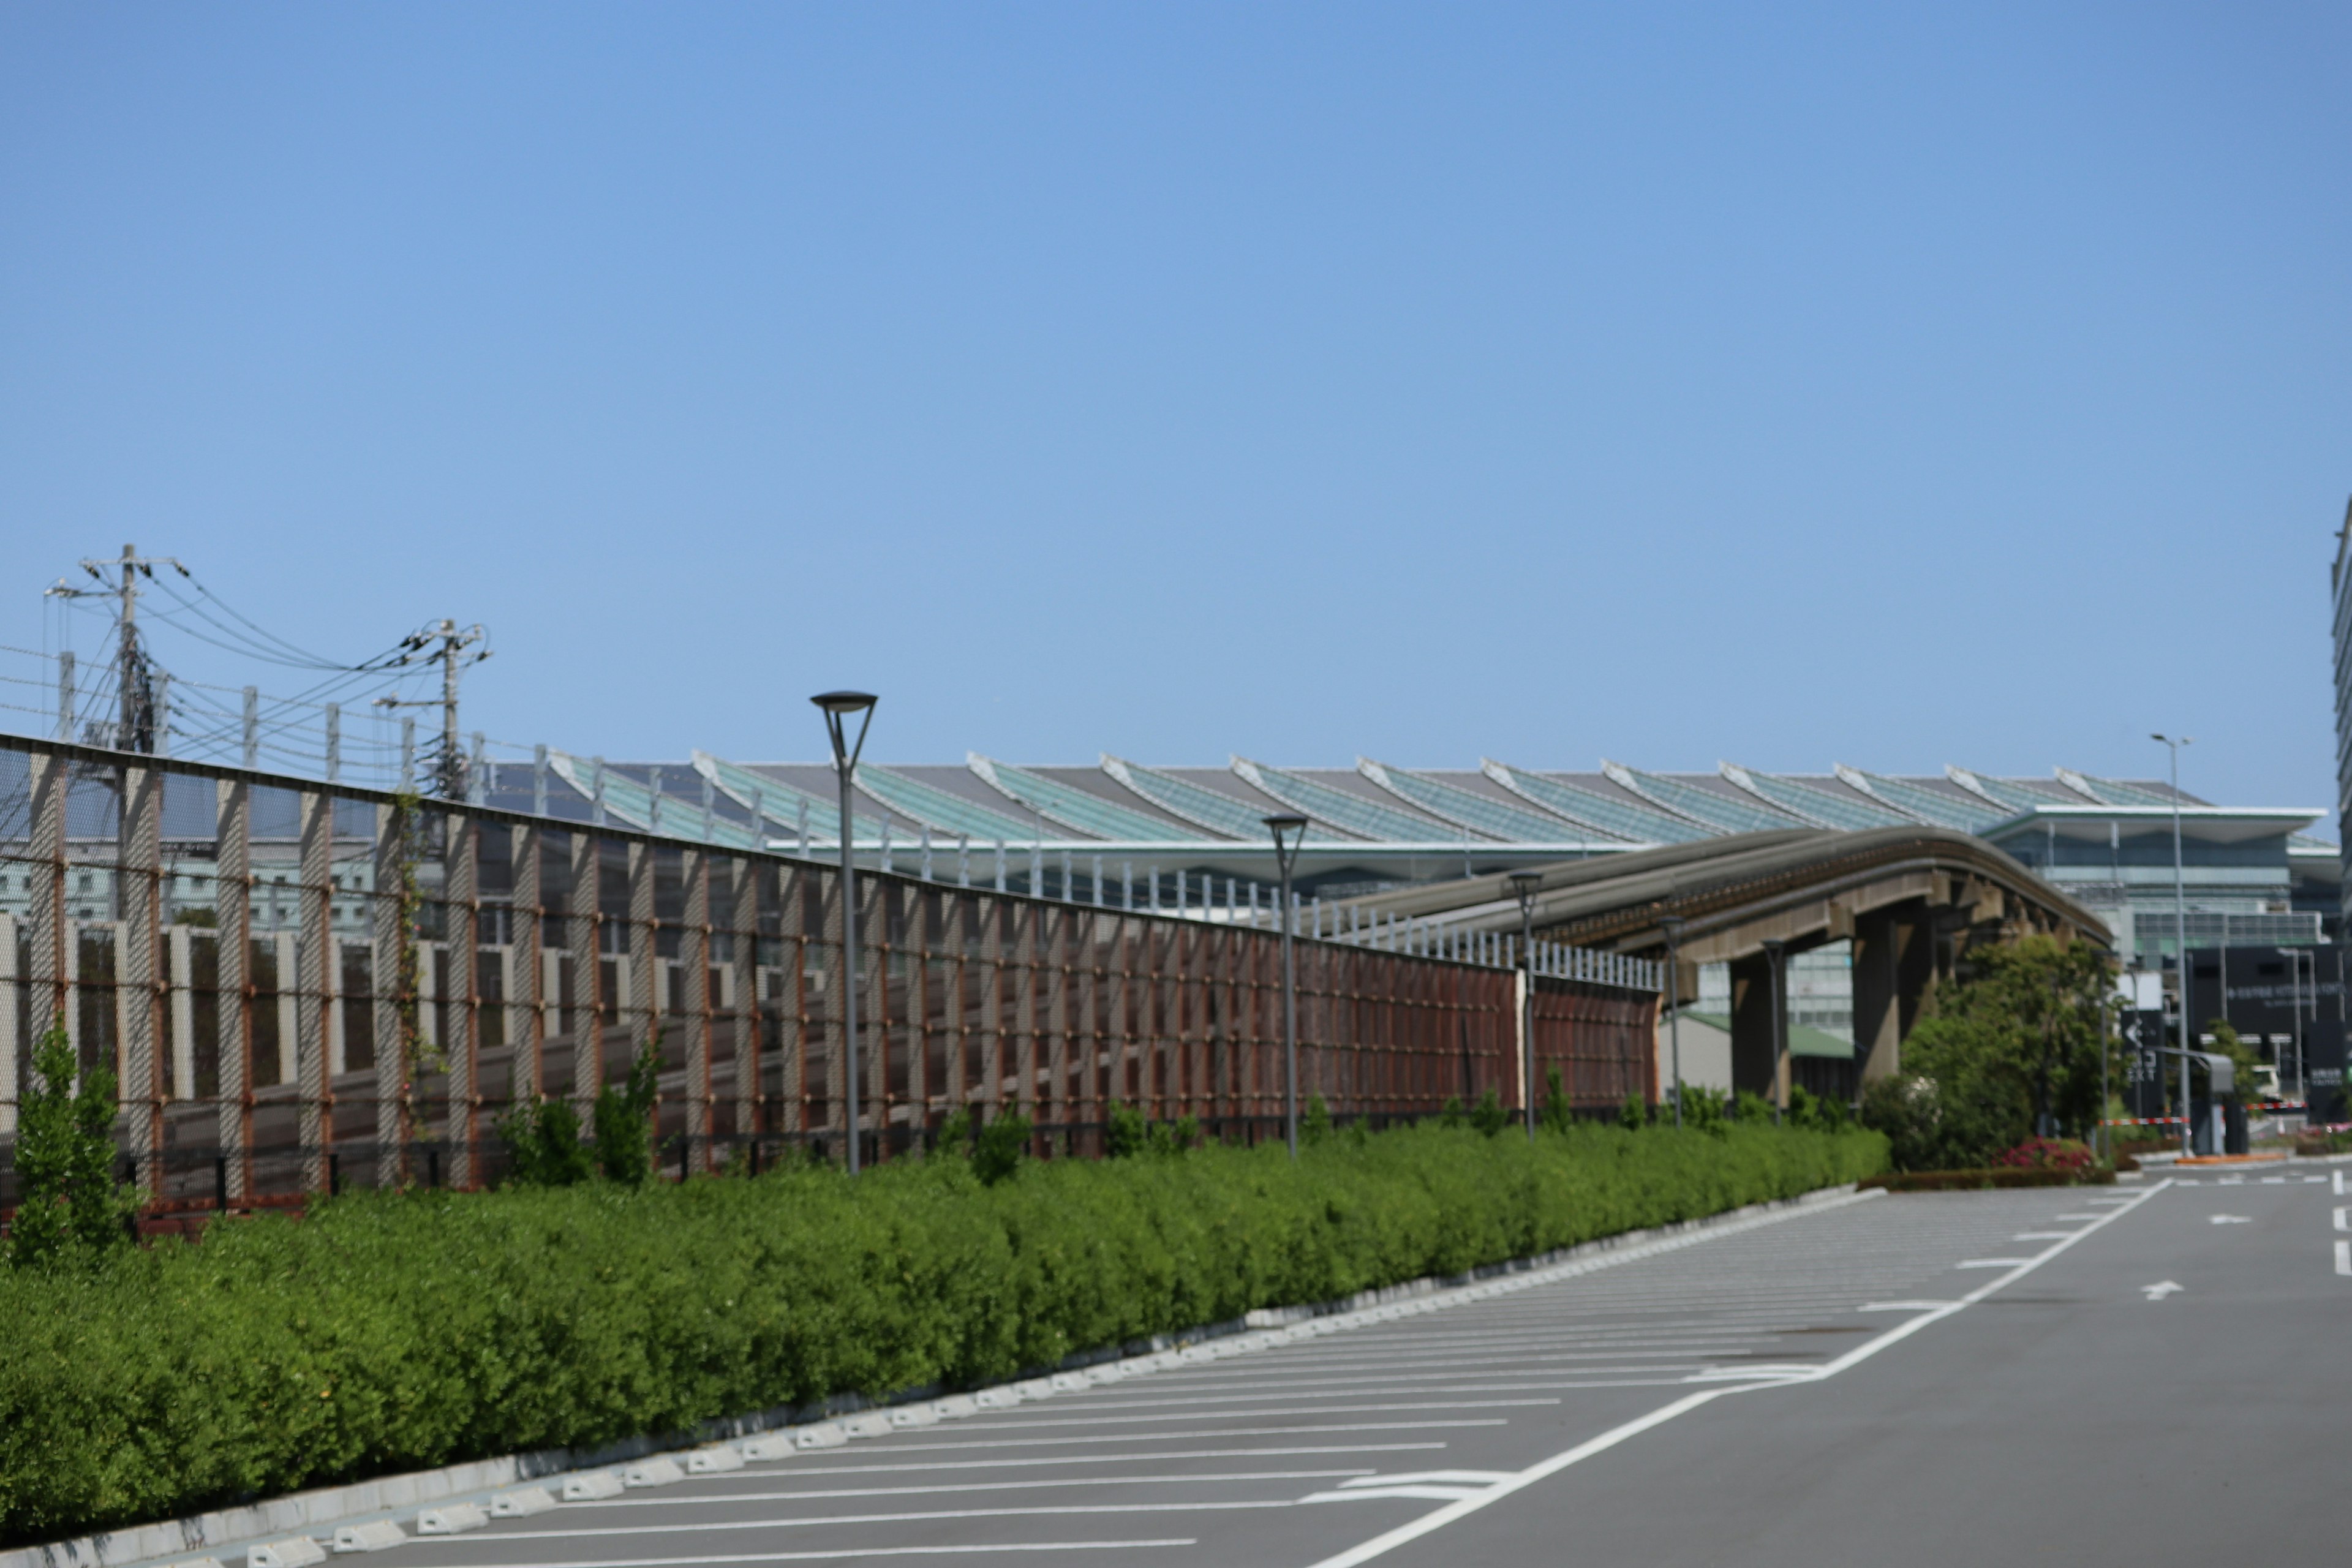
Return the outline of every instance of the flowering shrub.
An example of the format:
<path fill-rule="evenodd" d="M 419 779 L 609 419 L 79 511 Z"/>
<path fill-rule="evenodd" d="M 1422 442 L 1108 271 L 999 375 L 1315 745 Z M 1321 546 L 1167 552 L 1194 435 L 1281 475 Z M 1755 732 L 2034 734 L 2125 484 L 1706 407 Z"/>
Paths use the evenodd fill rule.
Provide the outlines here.
<path fill-rule="evenodd" d="M 2030 1139 L 1996 1155 L 1993 1162 L 1995 1167 L 2071 1172 L 2086 1172 L 2096 1164 L 2096 1156 L 2086 1143 L 2074 1140 L 2036 1138 Z"/>

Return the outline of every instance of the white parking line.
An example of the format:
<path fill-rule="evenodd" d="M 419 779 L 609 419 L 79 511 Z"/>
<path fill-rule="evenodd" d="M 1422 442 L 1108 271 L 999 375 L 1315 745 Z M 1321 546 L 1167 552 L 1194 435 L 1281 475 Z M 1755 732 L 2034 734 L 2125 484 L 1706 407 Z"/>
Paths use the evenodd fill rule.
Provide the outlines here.
<path fill-rule="evenodd" d="M 706 1506 L 709 1504 L 836 1500 L 860 1498 L 1107 1486 L 1234 1483 L 1334 1479 L 1378 1474 L 1370 1469 L 1360 1468 L 1217 1473 L 1185 1475 L 1148 1474 L 1113 1477 L 1056 1478 L 1012 1481 L 934 1481 L 914 1486 L 819 1489 L 788 1491 L 725 1492 L 617 1498 L 576 1506 L 581 1513 L 622 1508 Z M 740 1482 L 743 1477 L 732 1474 L 723 1479 Z"/>
<path fill-rule="evenodd" d="M 1823 1381 L 1871 1358 L 1889 1347 L 1993 1294 L 2055 1258 L 2173 1184 L 2158 1182 L 2090 1225 L 2030 1259 L 2018 1260 L 2009 1271 L 1954 1301 L 1921 1313 L 1820 1366 L 1792 1367 L 1772 1380 L 1699 1391 L 1601 1434 L 1522 1471 L 1474 1497 L 1465 1498 L 1317 1563 L 1314 1568 L 1351 1568 L 1441 1529 L 1501 1499 L 1728 1394 L 1763 1388 Z M 2338 1243 L 2339 1270 L 2352 1274 L 2352 1242 Z"/>
<path fill-rule="evenodd" d="M 974 1460 L 929 1460 L 908 1464 L 842 1464 L 826 1462 L 835 1455 L 846 1455 L 849 1450 L 834 1450 L 832 1454 L 815 1453 L 798 1456 L 793 1462 L 800 1473 L 862 1474 L 1122 1463 L 1132 1463 L 1139 1457 L 1134 1454 L 1065 1457 L 1045 1457 Z M 1444 1441 L 1184 1450 L 1141 1456 L 1155 1460 L 1283 1457 L 1426 1451 L 1448 1447 Z"/>
<path fill-rule="evenodd" d="M 2336 1229 L 2341 1231 L 2352 1231 L 2352 1206 L 2337 1206 L 2333 1211 L 2333 1223 Z"/>
<path fill-rule="evenodd" d="M 1295 1499 L 1083 1505 L 1050 1505 L 773 1518 L 758 1520 L 605 1526 L 583 1529 L 504 1531 L 495 1538 L 501 1542 L 590 1539 L 651 1534 L 690 1534 L 739 1531 L 923 1522 L 954 1520 L 1285 1509 L 1297 1506 Z M 419 1543 L 457 1542 L 457 1537 L 419 1536 Z"/>
<path fill-rule="evenodd" d="M 793 1562 L 819 1562 L 869 1557 L 1087 1551 L 1186 1547 L 1197 1544 L 1196 1537 L 1149 1540 L 919 1545 L 894 1547 L 844 1547 L 836 1549 L 723 1555 L 705 1554 L 685 1557 L 588 1560 L 567 1563 L 534 1563 L 526 1568 L 696 1568 L 699 1565 Z M 510 1563 L 487 1563 L 476 1565 L 451 1565 L 455 1568 L 518 1568 Z"/>
<path fill-rule="evenodd" d="M 2338 1240 L 2334 1245 L 2335 1272 L 2340 1276 L 2352 1276 L 2352 1241 Z"/>
<path fill-rule="evenodd" d="M 1275 1409 L 1250 1413 L 1278 1417 L 1465 1409 L 1496 1409 L 1559 1405 L 1558 1398 L 1529 1399 L 1444 1400 L 1415 1403 L 1385 1403 L 1310 1409 Z M 1220 1409 L 1194 1413 L 1169 1406 L 1192 1402 L 1171 1399 L 1147 1415 L 1022 1419 L 1018 1430 L 1227 1418 L 1237 1412 Z M 1007 1425 L 971 1427 L 973 1443 L 955 1446 L 975 1446 L 993 1442 L 995 1433 L 1015 1429 Z"/>

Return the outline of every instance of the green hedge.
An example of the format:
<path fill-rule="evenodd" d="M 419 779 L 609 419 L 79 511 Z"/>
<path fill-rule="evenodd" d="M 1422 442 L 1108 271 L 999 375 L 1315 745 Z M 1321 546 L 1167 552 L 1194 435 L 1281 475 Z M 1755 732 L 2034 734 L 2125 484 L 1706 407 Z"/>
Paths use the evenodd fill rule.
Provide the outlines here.
<path fill-rule="evenodd" d="M 1885 1164 L 1884 1139 L 1735 1126 L 1716 1136 L 1588 1128 L 1526 1141 L 1432 1127 L 1324 1142 L 1294 1165 L 1278 1147 L 1025 1166 L 1014 1179 L 984 1187 L 954 1158 L 884 1166 L 853 1183 L 826 1169 L 629 1189 L 605 1185 L 479 1194 L 354 1195 L 321 1205 L 302 1221 L 258 1218 L 116 1258 L 95 1272 L 0 1273 L 0 1540 L 47 1539 L 356 1478 L 530 1448 L 586 1445 L 836 1394 L 993 1381 L 1079 1351 L 1499 1260 L 1864 1177 Z"/>

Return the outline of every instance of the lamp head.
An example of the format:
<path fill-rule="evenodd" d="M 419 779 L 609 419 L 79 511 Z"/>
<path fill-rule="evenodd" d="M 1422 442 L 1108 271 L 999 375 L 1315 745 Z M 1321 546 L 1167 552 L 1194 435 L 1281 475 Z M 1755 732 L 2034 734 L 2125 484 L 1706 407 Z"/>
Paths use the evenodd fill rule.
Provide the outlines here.
<path fill-rule="evenodd" d="M 1671 915 L 1660 916 L 1657 923 L 1661 931 L 1670 942 L 1678 940 L 1687 922 L 1683 917 Z"/>
<path fill-rule="evenodd" d="M 810 700 L 829 715 L 846 716 L 872 709 L 878 700 L 875 695 L 857 691 L 839 690 L 814 695 Z"/>

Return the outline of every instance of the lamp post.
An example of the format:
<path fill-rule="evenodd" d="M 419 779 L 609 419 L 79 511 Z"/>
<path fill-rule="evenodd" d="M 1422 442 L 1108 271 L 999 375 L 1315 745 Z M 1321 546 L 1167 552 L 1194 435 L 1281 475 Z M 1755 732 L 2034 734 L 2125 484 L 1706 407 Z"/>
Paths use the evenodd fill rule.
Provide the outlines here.
<path fill-rule="evenodd" d="M 1761 944 L 1768 959 L 1771 1010 L 1773 1058 L 1773 1106 L 1775 1125 L 1780 1124 L 1784 1119 L 1786 1094 L 1784 1086 L 1786 1069 L 1784 966 L 1785 963 L 1785 942 L 1780 939 L 1765 939 Z"/>
<path fill-rule="evenodd" d="M 855 1177 L 860 1167 L 860 1121 L 863 1097 L 857 1027 L 857 901 L 853 839 L 852 780 L 877 700 L 875 695 L 852 691 L 832 691 L 810 699 L 824 713 L 837 773 L 843 924 L 842 963 L 847 1100 L 845 1118 L 848 1173 Z M 845 737 L 845 725 L 853 716 L 863 716 L 854 742 Z"/>
<path fill-rule="evenodd" d="M 2172 800 L 2174 868 L 2175 872 L 2177 973 L 2179 983 L 2180 1073 L 2180 1110 L 2182 1124 L 2182 1154 L 2193 1153 L 2189 1043 L 2190 972 L 2185 921 L 2185 883 L 2179 793 L 2178 787 L 2179 749 L 2194 742 L 2192 737 L 2173 738 L 2153 732 L 2151 738 L 2168 748 Z M 2226 974 L 2221 979 L 2226 996 Z"/>
<path fill-rule="evenodd" d="M 1535 1056 L 1533 1037 L 1535 978 L 1533 964 L 1532 920 L 1533 903 L 1543 884 L 1540 871 L 1524 869 L 1511 872 L 1506 879 L 1518 904 L 1522 922 L 1521 965 L 1523 983 L 1520 1023 L 1523 1095 L 1523 1118 L 1528 1137 L 1532 1142 L 1535 1130 Z"/>
<path fill-rule="evenodd" d="M 1293 944 L 1292 878 L 1295 862 L 1308 820 L 1303 816 L 1279 813 L 1262 819 L 1274 837 L 1279 875 L 1278 909 L 1281 934 L 1285 1065 L 1285 1123 L 1286 1146 L 1294 1161 L 1297 1152 L 1297 1085 L 1296 996 Z"/>
<path fill-rule="evenodd" d="M 1682 917 L 1662 916 L 1658 924 L 1665 939 L 1668 952 L 1670 1063 L 1673 1080 L 1672 1097 L 1675 1129 L 1681 1131 L 1683 1119 L 1679 1051 L 1679 990 L 1678 943 L 1686 921 Z"/>

